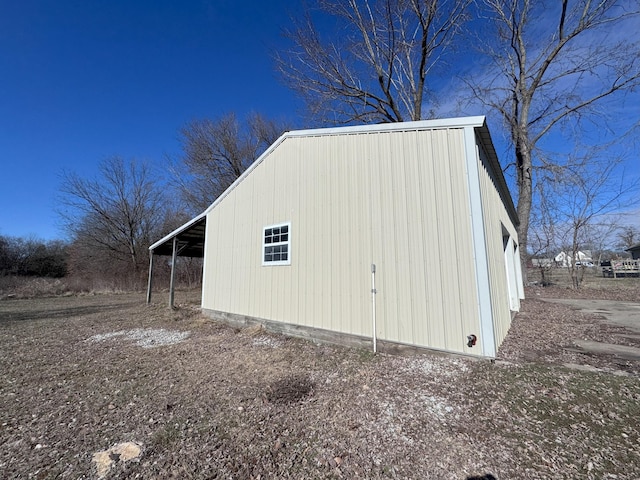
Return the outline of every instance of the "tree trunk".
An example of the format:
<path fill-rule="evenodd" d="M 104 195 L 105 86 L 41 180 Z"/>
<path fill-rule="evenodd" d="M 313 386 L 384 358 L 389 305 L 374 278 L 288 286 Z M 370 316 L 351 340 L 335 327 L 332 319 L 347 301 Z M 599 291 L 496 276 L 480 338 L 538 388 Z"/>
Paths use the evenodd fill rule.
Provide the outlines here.
<path fill-rule="evenodd" d="M 518 193 L 517 212 L 520 222 L 517 231 L 520 250 L 520 259 L 522 268 L 523 282 L 527 284 L 528 244 L 528 234 L 530 215 L 532 204 L 532 187 L 533 183 L 532 174 L 532 162 L 531 151 L 528 144 L 526 131 L 519 130 L 515 132 L 514 142 L 516 146 L 516 155 L 517 177 Z"/>

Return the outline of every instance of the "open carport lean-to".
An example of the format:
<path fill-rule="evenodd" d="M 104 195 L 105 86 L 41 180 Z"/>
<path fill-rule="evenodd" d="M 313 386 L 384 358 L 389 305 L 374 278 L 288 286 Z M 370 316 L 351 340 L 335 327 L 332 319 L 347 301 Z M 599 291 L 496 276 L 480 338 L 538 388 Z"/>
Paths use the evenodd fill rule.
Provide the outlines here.
<path fill-rule="evenodd" d="M 206 214 L 201 214 L 186 224 L 180 227 L 149 247 L 150 253 L 150 261 L 147 294 L 147 304 L 151 301 L 153 274 L 154 257 L 158 255 L 163 256 L 172 256 L 169 295 L 169 305 L 173 308 L 174 300 L 174 288 L 175 268 L 177 257 L 180 256 L 196 258 L 200 258 L 204 257 L 204 247 L 206 224 Z"/>

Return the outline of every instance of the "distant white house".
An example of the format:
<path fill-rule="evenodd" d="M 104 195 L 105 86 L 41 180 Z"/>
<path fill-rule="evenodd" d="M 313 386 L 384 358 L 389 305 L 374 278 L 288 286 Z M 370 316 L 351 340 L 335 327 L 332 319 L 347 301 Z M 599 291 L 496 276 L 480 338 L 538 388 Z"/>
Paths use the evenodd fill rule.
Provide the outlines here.
<path fill-rule="evenodd" d="M 524 297 L 517 231 L 518 219 L 484 117 L 462 118 L 286 132 L 207 210 L 150 247 L 151 253 L 204 256 L 202 310 L 212 317 L 239 324 L 258 322 L 277 332 L 354 345 L 376 345 L 390 351 L 418 347 L 494 358 Z"/>
<path fill-rule="evenodd" d="M 573 263 L 571 254 L 561 251 L 554 259 L 557 267 L 570 267 Z M 575 255 L 574 261 L 583 264 L 592 263 L 591 251 L 578 251 Z"/>

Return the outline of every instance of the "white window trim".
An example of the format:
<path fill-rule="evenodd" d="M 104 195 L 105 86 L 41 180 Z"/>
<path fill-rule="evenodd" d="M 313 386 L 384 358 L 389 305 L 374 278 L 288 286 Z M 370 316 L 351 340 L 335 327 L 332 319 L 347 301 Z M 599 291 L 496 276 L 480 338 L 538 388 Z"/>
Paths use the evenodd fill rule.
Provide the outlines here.
<path fill-rule="evenodd" d="M 288 222 L 281 223 L 265 226 L 262 231 L 262 243 L 261 254 L 262 266 L 269 266 L 290 265 L 292 253 L 291 248 L 291 224 L 292 223 Z M 283 261 L 275 261 L 265 262 L 265 250 L 266 246 L 276 246 L 278 245 L 287 245 L 287 260 Z M 285 225 L 288 229 L 288 240 L 285 242 L 280 242 L 268 244 L 265 243 L 265 236 L 266 230 L 274 228 L 284 227 Z"/>

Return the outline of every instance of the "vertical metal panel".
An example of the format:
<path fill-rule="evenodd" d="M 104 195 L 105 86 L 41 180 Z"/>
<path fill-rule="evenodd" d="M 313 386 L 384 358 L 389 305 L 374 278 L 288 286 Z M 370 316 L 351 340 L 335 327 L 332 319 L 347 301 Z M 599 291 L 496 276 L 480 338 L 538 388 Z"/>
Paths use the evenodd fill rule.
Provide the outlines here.
<path fill-rule="evenodd" d="M 377 264 L 378 338 L 461 352 L 466 351 L 464 336 L 477 326 L 473 267 L 468 259 L 471 248 L 469 199 L 465 184 L 464 130 L 451 129 L 324 135 L 287 138 L 207 215 L 206 280 L 203 287 L 203 307 L 371 337 L 370 264 Z M 263 226 L 291 221 L 291 266 L 261 266 L 261 238 Z"/>
<path fill-rule="evenodd" d="M 215 274 L 217 270 L 218 266 L 217 262 L 218 258 L 218 240 L 217 236 L 219 229 L 219 219 L 217 212 L 213 215 L 209 214 L 207 217 L 205 241 L 205 247 L 203 263 L 202 306 L 206 308 L 207 303 L 217 302 L 217 283 L 220 276 Z"/>
<path fill-rule="evenodd" d="M 456 302 L 456 318 L 461 319 L 454 324 L 450 330 L 452 336 L 448 339 L 448 345 L 460 345 L 465 353 L 478 353 L 476 349 L 472 349 L 466 345 L 466 339 L 469 334 L 477 334 L 478 329 L 477 306 L 475 265 L 472 260 L 472 251 L 473 247 L 469 188 L 466 155 L 465 140 L 466 136 L 463 129 L 446 131 L 449 138 L 450 174 L 450 178 L 452 197 L 452 222 L 454 226 L 454 236 L 451 240 L 453 261 L 451 266 L 454 270 L 451 275 L 455 278 L 455 288 L 458 293 L 454 295 Z"/>
<path fill-rule="evenodd" d="M 506 244 L 504 253 L 505 257 L 507 282 L 509 297 L 509 305 L 511 310 L 515 311 L 519 310 L 519 300 L 517 280 L 518 279 L 516 266 L 517 260 L 515 257 L 515 243 L 513 238 L 509 236 Z"/>
<path fill-rule="evenodd" d="M 292 261 L 292 267 L 297 267 L 300 273 L 298 282 L 300 294 L 297 322 L 302 325 L 312 325 L 315 320 L 314 315 L 316 308 L 314 297 L 316 276 L 315 265 L 316 258 L 314 254 L 316 238 L 316 222 L 315 190 L 318 174 L 316 170 L 317 162 L 313 162 L 300 148 L 300 142 L 295 142 L 298 160 L 301 164 L 301 173 L 299 178 L 300 186 L 300 194 L 298 208 L 301 213 L 298 216 L 298 221 L 292 225 L 292 232 L 296 231 L 296 254 Z M 309 144 L 313 144 L 313 139 L 309 138 Z"/>
<path fill-rule="evenodd" d="M 459 257 L 462 253 L 455 250 L 455 239 L 456 235 L 455 224 L 453 220 L 455 199 L 453 199 L 451 164 L 457 160 L 451 157 L 446 137 L 447 131 L 437 131 L 436 136 L 438 147 L 437 152 L 437 163 L 439 174 L 437 178 L 439 195 L 439 204 L 440 208 L 439 217 L 441 221 L 438 226 L 439 234 L 439 247 L 440 273 L 442 285 L 444 316 L 445 320 L 443 334 L 446 348 L 452 342 L 456 332 L 456 327 L 460 320 L 458 314 L 457 304 L 459 300 L 460 291 L 457 287 L 457 272 L 459 268 Z M 459 345 L 464 345 L 463 338 L 458 338 Z M 452 181 L 460 181 L 461 179 L 457 178 Z"/>
<path fill-rule="evenodd" d="M 511 313 L 509 295 L 509 286 L 506 272 L 508 268 L 503 245 L 503 228 L 517 243 L 517 232 L 496 189 L 491 173 L 487 168 L 486 154 L 480 146 L 477 162 L 480 174 L 480 184 L 482 196 L 484 222 L 486 226 L 485 231 L 491 293 L 492 313 L 496 346 L 500 345 L 506 336 L 511 323 Z"/>
<path fill-rule="evenodd" d="M 446 348 L 443 334 L 445 323 L 441 276 L 441 257 L 438 226 L 446 220 L 439 218 L 437 201 L 436 180 L 436 163 L 433 152 L 434 146 L 432 135 L 427 135 L 419 145 L 425 144 L 420 154 L 419 161 L 423 177 L 422 186 L 423 230 L 425 241 L 425 253 L 429 255 L 425 260 L 427 283 L 427 289 L 425 297 L 426 303 L 426 311 L 425 322 L 429 344 L 435 348 Z"/>
<path fill-rule="evenodd" d="M 391 154 L 389 143 L 392 133 L 384 133 L 372 138 L 379 141 L 374 155 L 375 161 L 371 167 L 379 169 L 379 179 L 380 211 L 373 211 L 373 216 L 380 215 L 380 228 L 377 234 L 380 243 L 378 247 L 379 259 L 374 262 L 380 265 L 377 276 L 378 290 L 382 293 L 377 298 L 381 300 L 380 305 L 381 320 L 380 325 L 380 338 L 391 340 L 398 340 L 398 316 L 397 309 L 399 301 L 395 280 L 397 276 L 396 267 L 396 256 L 394 206 L 393 176 L 396 172 L 393 158 Z"/>
<path fill-rule="evenodd" d="M 417 132 L 407 132 L 407 144 L 403 153 L 411 160 L 405 163 L 405 174 L 406 178 L 405 193 L 407 231 L 408 269 L 409 294 L 411 302 L 411 313 L 412 339 L 424 344 L 430 344 L 429 330 L 427 323 L 428 314 L 427 309 L 427 275 L 429 268 L 429 247 L 426 243 L 424 224 L 430 222 L 424 211 L 424 199 L 422 170 L 424 169 L 424 163 L 425 155 L 421 153 L 421 147 Z"/>
<path fill-rule="evenodd" d="M 518 299 L 520 300 L 525 298 L 523 281 L 520 257 L 520 249 L 519 245 L 516 245 L 515 254 L 516 279 L 518 291 Z"/>

